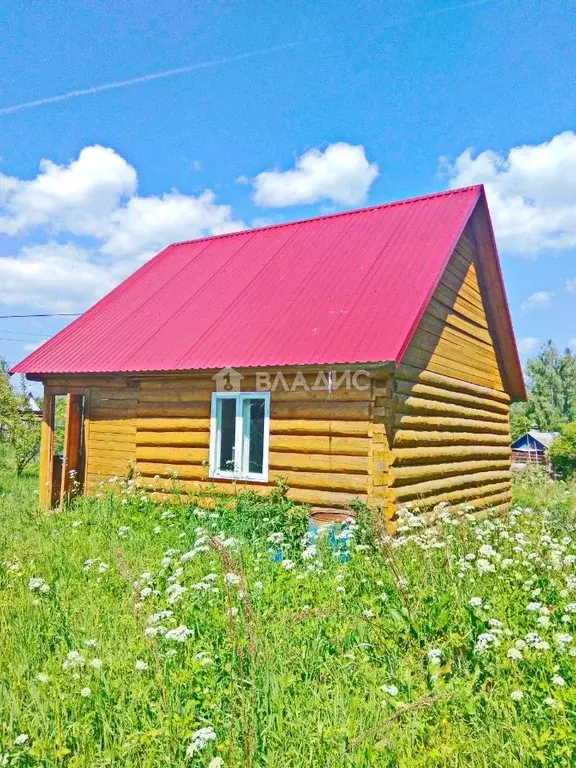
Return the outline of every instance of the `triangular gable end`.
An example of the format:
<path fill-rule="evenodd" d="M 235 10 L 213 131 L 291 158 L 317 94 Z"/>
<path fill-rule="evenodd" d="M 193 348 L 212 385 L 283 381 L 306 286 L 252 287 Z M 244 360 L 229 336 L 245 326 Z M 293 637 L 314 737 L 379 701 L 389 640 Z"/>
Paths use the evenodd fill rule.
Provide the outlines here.
<path fill-rule="evenodd" d="M 463 231 L 449 255 L 428 302 L 414 328 L 406 341 L 398 362 L 479 385 L 507 392 L 513 400 L 526 400 L 526 393 L 494 239 L 484 192 L 482 190 Z"/>

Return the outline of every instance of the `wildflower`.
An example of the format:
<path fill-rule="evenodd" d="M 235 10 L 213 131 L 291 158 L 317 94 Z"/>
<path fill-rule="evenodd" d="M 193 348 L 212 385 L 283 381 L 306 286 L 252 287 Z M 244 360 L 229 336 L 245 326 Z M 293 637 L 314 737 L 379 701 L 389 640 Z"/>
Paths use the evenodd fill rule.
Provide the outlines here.
<path fill-rule="evenodd" d="M 50 587 L 43 578 L 38 577 L 30 578 L 28 585 L 30 591 L 39 591 L 43 593 L 46 593 L 50 591 Z"/>
<path fill-rule="evenodd" d="M 158 635 L 164 635 L 168 632 L 165 626 L 159 625 L 155 625 L 153 626 L 148 626 L 144 631 L 144 635 L 147 637 L 155 637 Z"/>
<path fill-rule="evenodd" d="M 495 634 L 490 632 L 486 632 L 479 635 L 476 641 L 475 647 L 475 651 L 479 654 L 486 652 L 493 645 L 498 645 L 498 639 Z"/>
<path fill-rule="evenodd" d="M 482 607 L 483 602 L 481 597 L 473 597 L 469 600 L 469 604 L 473 607 Z"/>
<path fill-rule="evenodd" d="M 162 529 L 160 526 L 155 526 L 153 529 L 153 534 L 157 535 L 161 533 Z"/>
<path fill-rule="evenodd" d="M 566 684 L 564 678 L 557 674 L 552 677 L 551 682 L 556 685 L 560 687 L 564 687 Z"/>
<path fill-rule="evenodd" d="M 232 607 L 228 609 L 227 614 L 232 617 L 234 617 L 238 616 L 239 610 L 238 612 L 238 608 L 234 607 Z"/>
<path fill-rule="evenodd" d="M 282 544 L 284 540 L 284 532 L 273 532 L 268 535 L 267 541 L 272 544 Z"/>
<path fill-rule="evenodd" d="M 80 692 L 80 696 L 84 698 L 89 698 L 91 695 L 91 689 L 88 687 L 83 687 Z"/>
<path fill-rule="evenodd" d="M 554 708 L 556 707 L 556 703 L 555 699 L 551 697 L 548 697 L 544 699 L 544 703 L 552 708 Z"/>
<path fill-rule="evenodd" d="M 104 562 L 100 562 L 99 567 L 98 565 L 98 570 L 100 574 L 103 574 L 109 569 L 110 565 Z"/>
<path fill-rule="evenodd" d="M 258 590 L 262 590 L 263 588 L 263 582 L 259 581 L 258 581 L 254 583 L 254 589 Z"/>
<path fill-rule="evenodd" d="M 572 642 L 573 638 L 569 633 L 560 633 L 555 635 L 555 640 L 559 648 L 563 648 Z"/>
<path fill-rule="evenodd" d="M 208 666 L 214 662 L 207 652 L 202 651 L 195 654 L 194 659 L 199 662 L 201 666 Z"/>
<path fill-rule="evenodd" d="M 512 660 L 521 660 L 523 657 L 522 651 L 515 647 L 513 647 L 507 650 L 507 657 Z"/>
<path fill-rule="evenodd" d="M 336 592 L 341 593 L 345 593 L 345 587 L 344 587 L 340 585 L 336 587 Z"/>
<path fill-rule="evenodd" d="M 312 559 L 316 557 L 317 551 L 317 549 L 315 545 L 311 545 L 307 547 L 302 551 L 302 558 L 305 559 Z"/>
<path fill-rule="evenodd" d="M 208 726 L 199 729 L 192 734 L 190 743 L 187 747 L 186 752 L 186 757 L 190 758 L 195 754 L 205 748 L 208 743 L 216 740 L 216 734 L 212 726 Z"/>
<path fill-rule="evenodd" d="M 98 658 L 93 658 L 90 662 L 90 666 L 94 668 L 95 669 L 101 669 L 103 664 L 102 660 Z"/>
<path fill-rule="evenodd" d="M 148 664 L 144 661 L 140 659 L 137 659 L 135 663 L 135 669 L 138 671 L 146 671 L 148 668 Z"/>
<path fill-rule="evenodd" d="M 284 560 L 283 559 L 282 566 L 283 568 L 288 571 L 292 570 L 295 566 L 295 564 L 292 560 L 288 559 Z"/>
<path fill-rule="evenodd" d="M 118 536 L 121 537 L 126 537 L 130 529 L 129 526 L 120 526 L 118 530 Z"/>
<path fill-rule="evenodd" d="M 385 685 L 381 686 L 380 690 L 389 695 L 394 697 L 398 695 L 399 690 L 398 690 L 397 686 L 396 686 L 392 684 L 388 685 Z"/>
<path fill-rule="evenodd" d="M 427 654 L 430 664 L 435 665 L 439 665 L 441 662 L 442 650 L 435 648 L 428 650 Z"/>
<path fill-rule="evenodd" d="M 40 683 L 44 684 L 48 682 L 49 682 L 49 676 L 44 673 L 40 673 L 37 675 L 37 679 Z"/>
<path fill-rule="evenodd" d="M 494 564 L 488 560 L 481 558 L 476 561 L 476 566 L 479 573 L 482 574 L 490 572 L 494 572 L 496 570 Z"/>
<path fill-rule="evenodd" d="M 18 735 L 15 739 L 15 743 L 17 746 L 21 746 L 28 742 L 29 738 L 28 734 L 23 733 Z"/>
<path fill-rule="evenodd" d="M 366 610 L 363 610 L 362 614 L 365 619 L 370 619 L 374 618 L 375 614 L 372 610 L 368 609 L 364 609 Z"/>
<path fill-rule="evenodd" d="M 527 611 L 538 612 L 542 609 L 542 604 L 538 602 L 531 602 L 527 604 L 526 609 Z"/>
<path fill-rule="evenodd" d="M 145 587 L 140 590 L 140 599 L 144 599 L 148 597 L 152 594 L 153 589 L 149 587 Z"/>
<path fill-rule="evenodd" d="M 237 586 L 240 582 L 240 577 L 234 573 L 230 572 L 225 574 L 224 581 L 227 586 Z"/>
<path fill-rule="evenodd" d="M 224 768 L 224 763 L 223 759 L 219 756 L 212 758 L 208 765 L 208 768 Z"/>
<path fill-rule="evenodd" d="M 174 629 L 170 630 L 165 633 L 165 638 L 169 640 L 173 640 L 177 642 L 182 643 L 186 642 L 189 636 L 194 634 L 193 630 L 188 628 L 184 625 L 180 625 Z"/>
<path fill-rule="evenodd" d="M 157 623 L 165 619 L 169 619 L 173 616 L 173 612 L 169 610 L 162 610 L 148 617 L 147 623 L 150 625 L 159 624 Z"/>
<path fill-rule="evenodd" d="M 524 694 L 525 693 L 521 690 L 515 690 L 511 692 L 510 697 L 515 701 L 519 701 L 523 698 Z"/>
<path fill-rule="evenodd" d="M 548 627 L 550 623 L 550 617 L 547 615 L 542 615 L 538 617 L 537 622 L 540 626 L 544 627 Z"/>
<path fill-rule="evenodd" d="M 97 646 L 97 642 L 95 638 L 90 638 L 83 642 L 86 647 L 93 648 Z"/>
<path fill-rule="evenodd" d="M 173 583 L 167 588 L 166 593 L 168 594 L 167 601 L 168 604 L 172 604 L 176 603 L 187 590 L 181 585 L 177 583 Z"/>
<path fill-rule="evenodd" d="M 380 596 L 380 600 L 383 602 L 387 602 L 389 599 L 388 594 L 386 593 L 382 593 Z"/>
<path fill-rule="evenodd" d="M 85 663 L 85 658 L 78 652 L 73 650 L 68 653 L 65 660 L 62 665 L 62 669 L 66 671 L 78 667 L 83 667 Z"/>

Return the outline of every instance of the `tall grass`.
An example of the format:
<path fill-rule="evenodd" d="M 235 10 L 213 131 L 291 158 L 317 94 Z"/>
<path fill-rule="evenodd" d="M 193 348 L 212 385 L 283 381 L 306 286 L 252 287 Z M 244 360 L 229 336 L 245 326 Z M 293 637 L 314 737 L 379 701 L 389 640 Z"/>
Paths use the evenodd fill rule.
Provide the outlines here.
<path fill-rule="evenodd" d="M 213 510 L 195 504 L 157 505 L 141 497 L 134 485 L 124 483 L 119 495 L 79 500 L 62 514 L 37 514 L 34 477 L 0 479 L 0 765 L 93 767 L 266 766 L 271 768 L 395 766 L 570 766 L 575 761 L 576 675 L 576 552 L 573 487 L 547 486 L 542 479 L 525 475 L 514 493 L 522 506 L 508 516 L 479 522 L 445 509 L 435 527 L 423 531 L 416 516 L 407 511 L 398 537 L 376 541 L 369 513 L 362 509 L 358 526 L 317 538 L 308 534 L 305 510 L 288 502 L 280 491 L 269 501 L 243 494 L 232 504 L 215 498 Z"/>

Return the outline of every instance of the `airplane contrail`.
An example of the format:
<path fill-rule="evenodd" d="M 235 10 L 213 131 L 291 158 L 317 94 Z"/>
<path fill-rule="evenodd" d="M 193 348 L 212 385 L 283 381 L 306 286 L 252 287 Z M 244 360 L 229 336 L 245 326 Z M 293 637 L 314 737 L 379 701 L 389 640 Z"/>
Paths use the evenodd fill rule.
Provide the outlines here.
<path fill-rule="evenodd" d="M 226 58 L 208 61 L 145 75 L 129 79 L 102 84 L 82 89 L 74 90 L 61 94 L 0 108 L 0 115 L 6 115 L 44 105 L 65 101 L 106 91 L 148 82 L 198 70 L 211 68 L 267 54 L 278 52 L 302 44 L 297 42 L 293 42 L 278 46 L 241 54 Z"/>

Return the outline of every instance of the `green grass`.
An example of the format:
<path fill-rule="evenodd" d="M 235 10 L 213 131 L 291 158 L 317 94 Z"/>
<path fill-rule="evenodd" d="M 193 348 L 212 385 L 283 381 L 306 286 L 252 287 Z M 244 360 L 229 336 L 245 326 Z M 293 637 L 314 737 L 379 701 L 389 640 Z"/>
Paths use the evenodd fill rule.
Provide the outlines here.
<path fill-rule="evenodd" d="M 523 508 L 508 516 L 479 522 L 449 514 L 434 528 L 423 532 L 409 515 L 402 535 L 375 547 L 373 528 L 364 510 L 349 542 L 318 540 L 315 553 L 303 539 L 307 524 L 304 511 L 277 496 L 269 501 L 241 495 L 233 508 L 216 499 L 215 510 L 201 510 L 192 503 L 172 507 L 155 505 L 126 487 L 120 498 L 81 499 L 62 514 L 38 515 L 33 473 L 17 481 L 7 472 L 0 479 L 0 765 L 176 768 L 182 766 L 358 768 L 366 766 L 570 766 L 576 758 L 576 643 L 558 635 L 576 635 L 575 489 L 526 475 L 514 491 Z M 213 729 L 215 738 L 185 757 L 193 735 L 201 728 Z M 148 628 L 159 625 L 188 636 L 183 643 Z M 531 632 L 539 632 L 539 648 L 519 643 Z M 167 609 L 174 615 L 154 622 L 149 617 Z M 540 603 L 538 610 L 525 610 L 528 603 Z M 482 607 L 470 604 L 471 598 L 481 598 Z"/>

